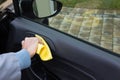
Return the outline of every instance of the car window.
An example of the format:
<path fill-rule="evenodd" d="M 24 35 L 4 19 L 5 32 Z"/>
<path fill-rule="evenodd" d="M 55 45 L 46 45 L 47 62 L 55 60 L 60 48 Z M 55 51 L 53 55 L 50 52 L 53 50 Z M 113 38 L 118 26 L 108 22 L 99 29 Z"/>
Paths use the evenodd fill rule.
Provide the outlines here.
<path fill-rule="evenodd" d="M 0 0 L 0 11 L 4 10 L 5 8 L 9 7 L 9 6 L 12 2 L 12 0 Z"/>
<path fill-rule="evenodd" d="M 60 13 L 56 16 L 49 19 L 50 23 L 50 26 L 54 28 L 69 34 L 74 36 L 78 38 L 80 38 L 89 42 L 102 47 L 109 50 L 119 54 L 120 52 L 120 0 L 59 0 L 63 3 L 63 7 Z"/>

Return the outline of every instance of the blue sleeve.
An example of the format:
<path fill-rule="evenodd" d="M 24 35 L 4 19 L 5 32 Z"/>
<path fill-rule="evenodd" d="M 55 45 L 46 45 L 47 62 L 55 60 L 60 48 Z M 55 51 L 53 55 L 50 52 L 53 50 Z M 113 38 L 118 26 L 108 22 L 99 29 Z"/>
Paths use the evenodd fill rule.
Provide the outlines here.
<path fill-rule="evenodd" d="M 30 56 L 27 50 L 23 49 L 21 50 L 17 52 L 16 51 L 16 56 L 20 65 L 20 68 L 23 69 L 27 68 L 31 65 L 31 61 Z"/>
<path fill-rule="evenodd" d="M 0 55 L 0 80 L 21 80 L 21 70 L 18 59 L 16 57 L 16 53 L 12 53 L 14 52 L 10 53 L 5 53 Z"/>

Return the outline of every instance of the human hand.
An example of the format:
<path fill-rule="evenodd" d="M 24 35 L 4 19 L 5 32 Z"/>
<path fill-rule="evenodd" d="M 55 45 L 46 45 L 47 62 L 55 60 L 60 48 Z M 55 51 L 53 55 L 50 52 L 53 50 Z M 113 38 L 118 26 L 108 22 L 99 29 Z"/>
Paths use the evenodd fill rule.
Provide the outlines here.
<path fill-rule="evenodd" d="M 38 45 L 38 43 L 41 43 L 42 44 L 41 40 L 37 39 L 39 38 L 33 37 L 26 37 L 25 40 L 22 41 L 22 48 L 27 50 L 29 53 L 31 58 L 32 57 L 35 55 Z"/>

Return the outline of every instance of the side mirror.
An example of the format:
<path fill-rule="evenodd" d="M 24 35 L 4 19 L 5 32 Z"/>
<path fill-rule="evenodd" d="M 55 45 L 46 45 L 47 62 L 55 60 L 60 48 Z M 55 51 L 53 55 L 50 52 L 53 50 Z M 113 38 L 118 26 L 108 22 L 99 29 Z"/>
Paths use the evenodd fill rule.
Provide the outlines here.
<path fill-rule="evenodd" d="M 56 15 L 61 11 L 62 7 L 62 3 L 56 0 L 26 0 L 24 1 L 25 0 L 21 1 L 21 9 L 20 7 L 21 11 L 21 15 L 26 17 L 33 18 L 40 18 L 38 19 L 44 18 L 48 18 Z"/>
<path fill-rule="evenodd" d="M 33 1 L 33 11 L 36 17 L 37 16 L 38 18 L 47 17 L 56 14 L 57 12 L 59 12 L 60 9 L 61 9 L 59 5 L 61 4 L 58 1 L 53 1 L 53 0 L 35 0 Z M 60 9 L 59 8 L 60 8 Z"/>

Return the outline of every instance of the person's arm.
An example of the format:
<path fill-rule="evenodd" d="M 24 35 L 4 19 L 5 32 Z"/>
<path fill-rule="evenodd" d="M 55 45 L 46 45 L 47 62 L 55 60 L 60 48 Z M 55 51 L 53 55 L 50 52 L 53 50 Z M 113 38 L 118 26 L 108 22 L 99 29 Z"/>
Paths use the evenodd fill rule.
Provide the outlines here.
<path fill-rule="evenodd" d="M 20 80 L 21 78 L 21 70 L 18 59 L 16 57 L 15 53 L 6 53 L 1 55 L 0 56 L 0 80 Z"/>
<path fill-rule="evenodd" d="M 21 70 L 27 68 L 31 65 L 31 61 L 29 52 L 25 49 L 23 49 L 21 50 L 17 52 L 16 51 L 16 56 L 18 60 L 20 67 Z"/>
<path fill-rule="evenodd" d="M 31 62 L 30 58 L 34 56 L 37 48 L 38 40 L 37 38 L 26 38 L 22 43 L 22 47 L 23 49 L 15 53 L 8 53 L 0 55 L 0 80 L 21 80 L 21 70 L 26 68 L 30 66 Z"/>

